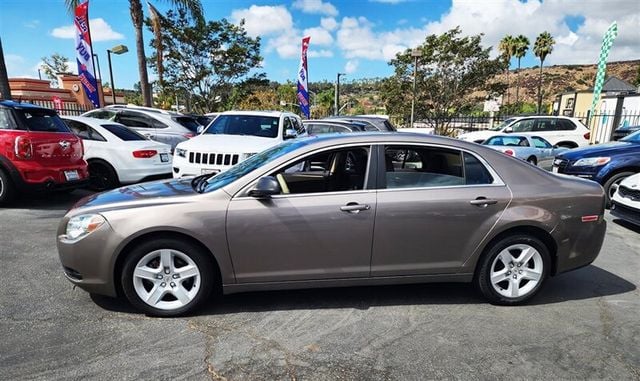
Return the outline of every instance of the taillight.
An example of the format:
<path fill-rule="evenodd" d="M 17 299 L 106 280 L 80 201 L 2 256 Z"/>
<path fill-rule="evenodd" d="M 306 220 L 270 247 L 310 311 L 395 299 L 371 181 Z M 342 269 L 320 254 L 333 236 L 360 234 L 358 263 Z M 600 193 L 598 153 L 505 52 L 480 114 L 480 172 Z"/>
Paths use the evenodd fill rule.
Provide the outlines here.
<path fill-rule="evenodd" d="M 514 156 L 514 154 L 515 154 L 513 150 L 509 149 L 505 149 L 507 150 L 502 151 L 506 154 L 510 156 Z"/>
<path fill-rule="evenodd" d="M 137 151 L 133 151 L 133 156 L 136 158 L 150 158 L 156 155 L 158 151 L 154 150 L 139 150 Z"/>
<path fill-rule="evenodd" d="M 588 132 L 583 135 L 584 139 L 589 140 L 590 140 L 590 132 Z"/>
<path fill-rule="evenodd" d="M 188 139 L 192 138 L 196 135 L 192 133 L 187 133 L 182 135 L 184 136 L 184 137 Z"/>
<path fill-rule="evenodd" d="M 33 154 L 33 149 L 31 141 L 28 137 L 22 136 L 18 136 L 15 141 L 15 154 L 17 158 L 22 159 L 31 159 Z"/>

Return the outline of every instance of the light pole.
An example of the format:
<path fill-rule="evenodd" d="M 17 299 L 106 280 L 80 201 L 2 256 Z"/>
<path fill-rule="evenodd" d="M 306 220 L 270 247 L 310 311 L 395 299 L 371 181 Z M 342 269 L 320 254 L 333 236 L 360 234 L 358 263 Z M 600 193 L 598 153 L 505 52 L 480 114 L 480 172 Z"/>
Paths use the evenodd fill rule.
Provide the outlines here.
<path fill-rule="evenodd" d="M 415 103 L 416 95 L 417 70 L 418 64 L 418 58 L 422 56 L 422 51 L 416 48 L 411 51 L 411 55 L 414 59 L 414 64 L 413 87 L 413 91 L 411 111 L 411 121 L 409 127 L 413 128 L 414 122 Z"/>
<path fill-rule="evenodd" d="M 337 80 L 335 86 L 334 107 L 334 113 L 337 117 L 340 113 L 339 105 L 340 77 L 346 75 L 345 73 L 337 73 Z"/>
<path fill-rule="evenodd" d="M 115 87 L 114 82 L 112 69 L 111 58 L 111 53 L 118 55 L 124 54 L 124 53 L 128 52 L 128 50 L 127 46 L 123 45 L 117 45 L 112 48 L 107 50 L 108 58 L 109 73 L 110 73 L 111 88 L 113 104 L 115 105 L 116 103 Z"/>

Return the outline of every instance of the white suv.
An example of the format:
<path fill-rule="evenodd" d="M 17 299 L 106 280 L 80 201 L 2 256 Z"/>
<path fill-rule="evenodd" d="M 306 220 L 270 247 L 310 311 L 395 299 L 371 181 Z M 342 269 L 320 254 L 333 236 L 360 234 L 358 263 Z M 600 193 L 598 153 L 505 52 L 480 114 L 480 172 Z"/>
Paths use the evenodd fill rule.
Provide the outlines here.
<path fill-rule="evenodd" d="M 471 132 L 459 135 L 458 139 L 481 143 L 487 139 L 494 136 L 506 133 L 518 133 L 529 132 L 534 133 L 550 142 L 553 146 L 571 148 L 588 145 L 590 136 L 590 131 L 579 119 L 559 116 L 532 116 L 530 117 L 516 117 L 507 119 L 500 125 L 488 130 Z"/>
<path fill-rule="evenodd" d="M 296 114 L 285 112 L 261 111 L 231 111 L 221 113 L 200 135 L 178 144 L 176 148 L 173 160 L 173 174 L 174 178 L 221 172 L 255 154 L 280 143 L 287 139 L 294 138 L 304 133 L 304 128 L 301 120 Z"/>

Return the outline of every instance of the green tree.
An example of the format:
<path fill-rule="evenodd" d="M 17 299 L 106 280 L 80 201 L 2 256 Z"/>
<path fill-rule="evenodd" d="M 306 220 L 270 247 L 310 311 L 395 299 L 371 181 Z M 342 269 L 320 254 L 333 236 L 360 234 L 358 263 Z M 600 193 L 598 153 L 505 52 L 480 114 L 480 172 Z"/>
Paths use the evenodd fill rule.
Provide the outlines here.
<path fill-rule="evenodd" d="M 11 100 L 12 98 L 8 79 L 8 75 L 5 62 L 4 55 L 2 47 L 1 38 L 0 41 L 0 99 L 4 99 Z"/>
<path fill-rule="evenodd" d="M 529 40 L 526 36 L 522 35 L 518 35 L 515 39 L 514 54 L 518 61 L 517 75 L 516 94 L 515 98 L 517 104 L 519 101 L 519 86 L 520 74 L 521 60 L 526 54 L 529 48 L 529 44 L 530 44 Z"/>
<path fill-rule="evenodd" d="M 506 74 L 507 85 L 506 92 L 506 103 L 509 103 L 510 98 L 509 89 L 509 78 L 510 64 L 511 60 L 515 53 L 515 40 L 513 36 L 507 35 L 500 41 L 499 46 L 500 56 L 503 60 L 506 66 L 505 70 Z"/>
<path fill-rule="evenodd" d="M 129 0 L 129 6 L 132 22 L 135 30 L 136 48 L 141 89 L 143 100 L 143 104 L 148 107 L 152 106 L 152 95 L 151 88 L 148 77 L 146 58 L 144 49 L 143 32 L 143 26 L 144 16 L 142 8 L 142 4 L 140 0 Z M 203 21 L 202 3 L 198 0 L 168 0 L 171 4 L 179 9 L 188 12 L 193 19 Z M 83 0 L 64 0 L 69 11 L 73 14 L 75 9 Z"/>
<path fill-rule="evenodd" d="M 70 73 L 69 61 L 67 58 L 58 53 L 54 53 L 49 57 L 42 57 L 42 63 L 41 67 L 45 74 L 52 82 L 57 84 L 57 73 Z"/>
<path fill-rule="evenodd" d="M 636 77 L 634 83 L 634 85 L 640 87 L 640 66 L 639 64 Z"/>
<path fill-rule="evenodd" d="M 162 26 L 162 45 L 164 49 L 162 63 L 164 91 L 186 92 L 191 100 L 191 104 L 198 112 L 210 112 L 235 104 L 239 93 L 237 86 L 251 80 L 261 80 L 265 76 L 261 73 L 252 73 L 252 69 L 259 68 L 262 60 L 260 53 L 260 39 L 249 37 L 242 23 L 236 26 L 225 19 L 207 22 L 190 19 L 185 10 L 180 9 L 175 12 L 170 10 L 161 20 Z M 151 68 L 158 72 L 159 68 L 157 57 L 158 51 L 149 60 Z M 150 46 L 156 46 L 156 42 L 153 38 Z"/>
<path fill-rule="evenodd" d="M 421 50 L 422 56 L 418 63 L 415 110 L 416 120 L 431 124 L 437 134 L 444 135 L 452 135 L 456 129 L 451 126 L 451 119 L 464 110 L 471 108 L 478 100 L 471 95 L 474 91 L 487 89 L 490 79 L 503 70 L 503 64 L 500 59 L 490 59 L 490 48 L 483 48 L 481 44 L 481 35 L 462 37 L 460 28 L 456 28 L 440 35 L 429 35 L 417 49 Z M 406 122 L 410 115 L 410 104 L 407 99 L 412 90 L 414 60 L 409 49 L 398 54 L 389 64 L 394 67 L 394 74 L 383 82 L 382 91 L 388 114 L 401 116 Z"/>
<path fill-rule="evenodd" d="M 538 86 L 537 103 L 537 113 L 541 113 L 542 101 L 542 93 L 543 71 L 543 65 L 544 61 L 549 54 L 553 51 L 553 46 L 555 42 L 551 34 L 545 31 L 540 34 L 536 39 L 533 50 L 536 57 L 540 58 L 540 69 Z"/>

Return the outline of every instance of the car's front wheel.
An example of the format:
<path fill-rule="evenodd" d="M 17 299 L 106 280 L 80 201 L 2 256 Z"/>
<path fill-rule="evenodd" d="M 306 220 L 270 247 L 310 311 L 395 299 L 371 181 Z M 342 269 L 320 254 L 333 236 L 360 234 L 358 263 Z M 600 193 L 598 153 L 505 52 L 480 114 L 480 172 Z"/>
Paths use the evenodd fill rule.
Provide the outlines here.
<path fill-rule="evenodd" d="M 611 207 L 611 200 L 617 188 L 615 187 L 618 185 L 625 179 L 630 176 L 635 174 L 634 172 L 626 171 L 624 172 L 620 172 L 615 174 L 608 179 L 603 186 L 605 191 L 606 205 L 607 209 Z"/>
<path fill-rule="evenodd" d="M 526 235 L 515 235 L 502 239 L 495 243 L 481 259 L 475 279 L 476 285 L 482 293 L 492 304 L 511 305 L 519 304 L 528 300 L 539 290 L 548 275 L 550 266 L 550 257 L 548 249 L 541 241 L 534 237 Z"/>
<path fill-rule="evenodd" d="M 127 298 L 134 306 L 150 315 L 167 317 L 180 315 L 191 312 L 202 304 L 210 295 L 214 285 L 216 274 L 211 256 L 199 247 L 191 243 L 175 239 L 155 239 L 138 246 L 130 252 L 125 261 L 121 277 L 122 288 Z"/>

